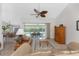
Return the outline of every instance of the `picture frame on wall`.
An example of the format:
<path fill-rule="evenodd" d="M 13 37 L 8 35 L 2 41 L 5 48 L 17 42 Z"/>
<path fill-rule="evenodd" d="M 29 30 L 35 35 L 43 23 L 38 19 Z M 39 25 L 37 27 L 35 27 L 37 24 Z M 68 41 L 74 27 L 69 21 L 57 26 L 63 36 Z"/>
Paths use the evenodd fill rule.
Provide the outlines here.
<path fill-rule="evenodd" d="M 76 30 L 79 31 L 79 20 L 77 20 L 76 23 Z"/>

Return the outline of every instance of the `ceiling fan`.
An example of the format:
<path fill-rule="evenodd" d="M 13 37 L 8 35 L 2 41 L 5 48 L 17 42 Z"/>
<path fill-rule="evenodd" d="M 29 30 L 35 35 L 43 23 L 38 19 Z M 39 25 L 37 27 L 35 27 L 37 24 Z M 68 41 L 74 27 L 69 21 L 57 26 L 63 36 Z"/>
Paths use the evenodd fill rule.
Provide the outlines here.
<path fill-rule="evenodd" d="M 36 10 L 38 9 L 34 9 L 34 12 L 37 14 L 33 14 L 31 15 L 36 15 L 36 18 L 40 17 L 38 16 L 45 17 L 47 16 L 45 15 L 49 12 L 45 10 L 41 11 Z"/>

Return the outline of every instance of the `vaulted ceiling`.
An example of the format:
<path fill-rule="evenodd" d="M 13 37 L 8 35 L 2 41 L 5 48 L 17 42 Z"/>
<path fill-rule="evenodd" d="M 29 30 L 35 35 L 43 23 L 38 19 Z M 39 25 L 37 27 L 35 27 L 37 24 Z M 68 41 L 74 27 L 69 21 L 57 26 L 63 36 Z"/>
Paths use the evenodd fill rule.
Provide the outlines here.
<path fill-rule="evenodd" d="M 41 11 L 43 10 L 47 10 L 48 12 L 48 18 L 52 18 L 55 19 L 64 9 L 68 4 L 66 3 L 39 3 L 41 4 L 37 3 L 12 3 L 14 4 L 9 3 L 5 3 L 3 4 L 2 5 L 2 9 L 3 7 L 2 12 L 3 10 L 3 15 L 7 15 L 5 16 L 10 15 L 14 15 L 16 17 L 17 15 L 17 18 L 20 17 L 22 18 L 23 17 L 27 19 L 31 18 L 31 15 L 29 15 L 34 13 L 33 9 L 35 8 Z"/>

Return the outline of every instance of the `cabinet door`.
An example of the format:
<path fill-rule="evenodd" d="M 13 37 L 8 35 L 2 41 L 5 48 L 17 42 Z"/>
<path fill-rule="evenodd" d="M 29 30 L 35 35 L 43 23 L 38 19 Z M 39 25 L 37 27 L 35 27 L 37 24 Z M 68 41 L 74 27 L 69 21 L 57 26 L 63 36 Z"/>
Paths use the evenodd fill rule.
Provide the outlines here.
<path fill-rule="evenodd" d="M 58 42 L 59 36 L 59 30 L 56 26 L 55 31 L 55 41 Z"/>
<path fill-rule="evenodd" d="M 59 41 L 58 39 L 59 43 L 64 44 L 65 42 L 65 33 L 64 29 L 60 29 L 59 32 Z"/>
<path fill-rule="evenodd" d="M 61 44 L 64 44 L 65 42 L 65 29 L 63 28 L 58 28 L 60 29 L 56 29 L 55 32 L 55 41 Z"/>

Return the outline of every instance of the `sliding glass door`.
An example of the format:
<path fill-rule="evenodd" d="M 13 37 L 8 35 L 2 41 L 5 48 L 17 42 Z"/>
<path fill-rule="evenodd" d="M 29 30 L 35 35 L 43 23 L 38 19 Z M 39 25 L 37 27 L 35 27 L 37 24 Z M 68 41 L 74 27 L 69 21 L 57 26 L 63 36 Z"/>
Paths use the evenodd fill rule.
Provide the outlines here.
<path fill-rule="evenodd" d="M 46 24 L 25 24 L 24 27 L 24 31 L 26 36 L 32 37 L 35 36 L 40 38 L 38 39 L 45 39 L 47 36 L 47 28 L 46 30 L 47 26 Z"/>

